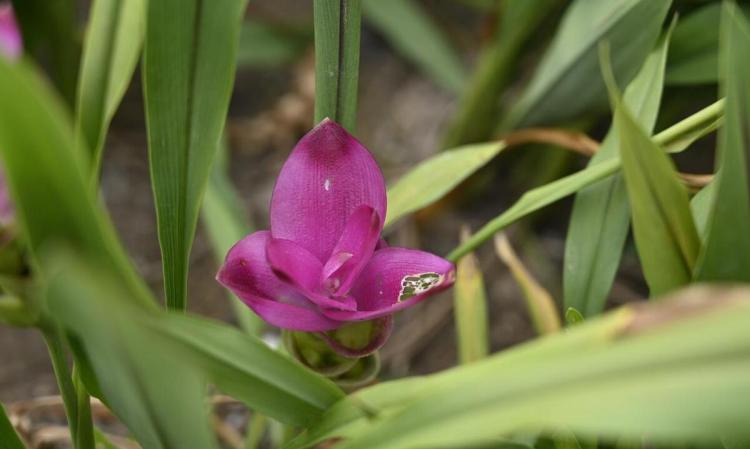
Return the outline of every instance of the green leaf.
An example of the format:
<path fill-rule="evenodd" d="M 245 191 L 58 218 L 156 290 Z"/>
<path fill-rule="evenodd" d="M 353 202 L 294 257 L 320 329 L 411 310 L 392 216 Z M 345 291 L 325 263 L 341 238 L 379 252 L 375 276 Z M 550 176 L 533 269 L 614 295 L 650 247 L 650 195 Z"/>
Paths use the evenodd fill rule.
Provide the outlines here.
<path fill-rule="evenodd" d="M 49 278 L 47 293 L 49 310 L 83 346 L 107 399 L 107 403 L 135 436 L 144 449 L 160 449 L 183 448 L 208 449 L 217 447 L 208 424 L 208 405 L 205 399 L 205 384 L 200 372 L 193 366 L 177 356 L 169 343 L 142 324 L 151 314 L 133 305 L 127 294 L 107 271 L 94 268 L 80 259 L 58 253 L 47 257 L 47 265 L 58 267 Z"/>
<path fill-rule="evenodd" d="M 660 295 L 690 282 L 700 246 L 700 243 L 690 210 L 687 191 L 678 179 L 674 165 L 669 157 L 648 135 L 637 123 L 628 107 L 619 96 L 612 73 L 605 67 L 604 74 L 609 88 L 614 111 L 614 123 L 618 130 L 620 153 L 625 183 L 632 212 L 632 223 L 635 240 L 645 277 L 653 295 Z"/>
<path fill-rule="evenodd" d="M 575 325 L 583 323 L 585 319 L 582 314 L 578 310 L 573 307 L 568 307 L 565 313 L 565 320 L 568 325 Z"/>
<path fill-rule="evenodd" d="M 597 45 L 604 40 L 610 43 L 614 58 L 613 67 L 619 81 L 625 84 L 634 76 L 653 47 L 658 37 L 671 0 L 576 0 L 569 7 L 550 47 L 545 54 L 531 81 L 511 110 L 501 126 L 503 130 L 534 125 L 554 123 L 574 118 L 595 108 L 604 108 L 606 104 L 606 91 L 600 75 L 598 66 Z"/>
<path fill-rule="evenodd" d="M 501 152 L 506 146 L 503 141 L 468 145 L 441 153 L 422 162 L 412 169 L 388 189 L 388 208 L 386 220 L 386 225 L 392 224 L 403 216 L 425 207 L 437 201 Z"/>
<path fill-rule="evenodd" d="M 721 2 L 714 2 L 705 5 L 681 19 L 674 31 L 670 47 L 670 54 L 667 68 L 666 83 L 672 85 L 684 85 L 710 83 L 715 83 L 718 79 L 718 64 L 719 30 L 721 7 Z"/>
<path fill-rule="evenodd" d="M 461 98 L 455 117 L 448 126 L 442 144 L 442 148 L 450 148 L 469 143 L 479 142 L 490 139 L 497 124 L 500 107 L 499 99 L 512 80 L 514 73 L 518 68 L 519 55 L 525 43 L 537 33 L 540 23 L 564 3 L 559 0 L 539 0 L 533 1 L 513 0 L 501 2 L 501 18 L 491 42 L 481 53 Z"/>
<path fill-rule="evenodd" d="M 721 80 L 723 93 L 727 100 L 725 125 L 719 132 L 716 167 L 717 173 L 712 183 L 713 199 L 708 217 L 705 239 L 695 274 L 696 281 L 750 282 L 750 235 L 744 231 L 750 229 L 750 184 L 748 180 L 748 165 L 750 161 L 750 130 L 748 126 L 750 119 L 750 62 L 746 59 L 750 51 L 750 26 L 735 3 L 725 3 L 722 16 L 721 59 Z"/>
<path fill-rule="evenodd" d="M 0 406 L 0 440 L 3 444 L 2 449 L 27 449 L 20 439 L 8 418 L 1 403 Z"/>
<path fill-rule="evenodd" d="M 705 241 L 709 218 L 710 213 L 713 207 L 712 205 L 714 201 L 714 193 L 716 184 L 711 182 L 697 193 L 691 200 L 691 210 L 698 234 L 701 238 L 702 241 Z"/>
<path fill-rule="evenodd" d="M 249 20 L 242 23 L 240 34 L 237 62 L 238 66 L 274 67 L 295 62 L 302 54 L 312 40 L 312 32 L 304 29 L 295 29 L 266 23 L 256 20 Z"/>
<path fill-rule="evenodd" d="M 565 247 L 565 257 L 563 267 L 564 303 L 566 307 L 574 307 L 588 317 L 601 313 L 615 277 L 629 229 L 630 215 L 626 191 L 621 172 L 580 191 L 575 197 Z M 624 92 L 624 101 L 644 128 L 652 132 L 658 113 L 662 92 L 669 37 L 668 31 L 646 60 L 643 66 Z M 616 129 L 611 127 L 599 150 L 590 161 L 589 166 L 617 156 L 618 139 Z"/>
<path fill-rule="evenodd" d="M 140 442 L 155 447 L 179 448 L 186 447 L 201 448 L 198 441 L 206 442 L 200 423 L 205 423 L 205 386 L 207 382 L 247 404 L 251 408 L 279 421 L 296 426 L 309 425 L 328 407 L 343 397 L 343 393 L 330 381 L 310 371 L 289 357 L 273 350 L 257 338 L 230 326 L 177 312 L 151 311 L 133 305 L 127 298 L 127 294 L 110 274 L 83 263 L 81 259 L 57 252 L 49 256 L 57 268 L 48 288 L 50 310 L 82 346 L 92 364 L 110 406 L 138 437 Z M 177 435 L 186 422 L 190 423 L 188 436 Z M 169 416 L 180 410 L 176 418 Z M 189 445 L 182 447 L 177 440 Z"/>
<path fill-rule="evenodd" d="M 72 109 L 75 102 L 76 85 L 78 76 L 80 53 L 80 42 L 77 24 L 76 0 L 13 0 L 12 3 L 22 31 L 25 52 L 34 56 L 40 65 L 48 67 L 53 82 L 59 92 L 65 100 L 67 106 Z"/>
<path fill-rule="evenodd" d="M 129 84 L 138 61 L 144 32 L 146 7 L 145 0 L 97 0 L 92 3 L 79 76 L 76 123 L 80 148 L 89 149 L 87 156 L 91 163 L 93 177 L 98 176 L 102 153 L 109 125 Z"/>
<path fill-rule="evenodd" d="M 138 276 L 118 240 L 112 225 L 102 210 L 89 185 L 82 153 L 75 150 L 72 126 L 63 105 L 37 73 L 24 63 L 10 64 L 0 57 L 0 127 L 0 145 L 6 177 L 15 205 L 20 228 L 34 256 L 44 247 L 65 244 L 84 254 L 90 260 L 112 268 L 129 283 L 133 297 L 144 304 L 153 306 L 150 293 L 142 280 Z"/>
<path fill-rule="evenodd" d="M 484 282 L 478 259 L 473 253 L 469 253 L 456 262 L 456 278 L 454 288 L 454 311 L 459 361 L 463 364 L 470 363 L 485 358 L 489 352 L 489 340 L 487 306 L 487 300 Z"/>
<path fill-rule="evenodd" d="M 383 383 L 357 392 L 330 409 L 321 421 L 284 449 L 303 449 L 331 438 L 341 437 L 340 449 L 393 449 L 466 447 L 487 438 L 543 430 L 565 428 L 582 437 L 600 435 L 609 439 L 649 435 L 649 440 L 662 443 L 695 442 L 713 439 L 717 433 L 748 442 L 750 431 L 743 423 L 750 409 L 745 399 L 750 392 L 747 371 L 750 367 L 750 291 L 746 288 L 724 290 L 695 287 L 662 302 L 628 307 L 546 338 L 492 356 L 484 360 L 427 377 Z"/>
<path fill-rule="evenodd" d="M 251 232 L 251 227 L 248 222 L 247 214 L 239 196 L 232 185 L 228 175 L 227 168 L 228 148 L 223 140 L 210 176 L 202 209 L 202 220 L 214 251 L 215 258 L 219 264 L 223 263 L 226 254 L 233 245 Z M 229 300 L 237 320 L 241 328 L 252 335 L 258 335 L 264 326 L 264 322 L 233 294 L 228 293 Z"/>
<path fill-rule="evenodd" d="M 200 204 L 225 121 L 233 82 L 240 23 L 246 0 L 224 0 L 217 2 L 202 0 L 162 0 L 148 2 L 147 28 L 144 55 L 143 76 L 152 182 L 154 192 L 167 302 L 170 308 L 185 309 L 188 263 L 198 217 Z"/>
<path fill-rule="evenodd" d="M 362 7 L 367 21 L 372 25 L 405 57 L 434 79 L 436 83 L 445 89 L 454 93 L 460 92 L 465 82 L 466 76 L 466 71 L 460 57 L 452 46 L 447 37 L 433 22 L 427 14 L 412 0 L 364 0 Z"/>
<path fill-rule="evenodd" d="M 600 180 L 617 172 L 621 165 L 619 158 L 613 158 L 590 166 L 583 170 L 529 191 L 524 194 L 520 199 L 504 212 L 486 224 L 467 240 L 452 251 L 447 257 L 454 261 L 473 250 L 492 237 L 497 232 L 521 218 Z M 661 132 L 654 137 L 654 141 L 663 146 L 667 152 L 680 152 L 687 148 L 691 143 L 716 129 L 723 115 L 724 100 L 720 100 Z"/>
<path fill-rule="evenodd" d="M 345 127 L 350 133 L 354 133 L 356 125 L 357 93 L 359 65 L 361 17 L 361 0 L 314 0 L 315 60 L 315 80 L 316 84 L 315 107 L 315 124 L 326 118 L 330 118 Z"/>

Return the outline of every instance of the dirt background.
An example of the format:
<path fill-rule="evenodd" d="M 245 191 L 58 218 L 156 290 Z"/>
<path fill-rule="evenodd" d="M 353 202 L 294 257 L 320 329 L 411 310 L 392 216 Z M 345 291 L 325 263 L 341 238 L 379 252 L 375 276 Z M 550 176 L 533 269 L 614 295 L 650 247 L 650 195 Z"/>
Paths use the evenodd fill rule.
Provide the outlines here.
<path fill-rule="evenodd" d="M 275 68 L 241 68 L 238 73 L 228 126 L 231 146 L 231 175 L 257 229 L 268 226 L 267 207 L 276 175 L 297 138 L 311 125 L 313 77 L 310 53 L 295 65 Z M 358 138 L 373 152 L 389 181 L 395 180 L 412 165 L 438 151 L 442 128 L 456 108 L 456 98 L 433 83 L 421 72 L 403 59 L 374 31 L 367 27 L 363 30 L 358 127 Z M 161 269 L 147 159 L 147 151 L 140 82 L 135 79 L 113 124 L 107 144 L 102 183 L 103 196 L 135 265 L 155 291 L 161 293 Z M 481 184 L 451 197 L 449 202 L 398 224 L 387 236 L 392 244 L 416 246 L 444 255 L 456 245 L 461 224 L 476 228 L 502 211 L 535 181 L 523 172 L 524 158 L 502 157 L 478 174 Z M 384 377 L 433 372 L 456 364 L 451 296 L 448 292 L 399 315 L 395 333 L 383 351 Z M 38 331 L 0 327 L 0 399 L 4 404 L 57 393 L 47 353 Z M 559 301 L 561 288 L 560 274 L 569 202 L 562 202 L 510 229 L 512 240 L 533 272 Z M 492 350 L 499 350 L 534 337 L 522 297 L 508 273 L 494 255 L 490 244 L 478 252 L 485 276 L 491 314 Z M 192 251 L 189 291 L 189 308 L 192 312 L 231 322 L 233 318 L 224 292 L 214 280 L 217 264 L 201 228 Z M 432 15 L 449 31 L 462 50 L 468 66 L 475 56 L 475 46 L 486 24 L 466 8 L 447 1 L 426 2 Z M 248 15 L 302 24 L 311 23 L 311 2 L 254 0 Z M 636 298 L 641 285 L 632 249 L 627 250 L 623 266 L 623 275 L 613 290 L 613 304 Z M 574 157 L 561 166 L 571 168 L 582 165 L 585 161 Z M 545 171 L 547 158 L 535 158 L 535 170 Z"/>

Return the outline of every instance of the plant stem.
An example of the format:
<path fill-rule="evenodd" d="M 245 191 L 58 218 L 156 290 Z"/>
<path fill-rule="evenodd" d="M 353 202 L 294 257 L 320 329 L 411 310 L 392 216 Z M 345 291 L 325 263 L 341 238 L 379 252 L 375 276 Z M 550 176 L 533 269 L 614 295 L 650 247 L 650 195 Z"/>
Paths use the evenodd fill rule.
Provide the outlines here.
<path fill-rule="evenodd" d="M 314 0 L 315 69 L 316 84 L 315 105 L 315 122 L 318 123 L 324 119 L 329 118 L 339 123 L 351 133 L 354 133 L 356 122 L 357 94 L 359 64 L 361 17 L 361 0 Z"/>
<path fill-rule="evenodd" d="M 71 434 L 72 441 L 77 442 L 77 434 L 76 430 L 78 418 L 77 395 L 72 381 L 65 352 L 62 334 L 59 329 L 53 328 L 43 330 L 45 341 L 47 345 L 53 369 L 63 401 L 64 406 Z"/>
<path fill-rule="evenodd" d="M 77 400 L 77 421 L 75 425 L 77 438 L 76 445 L 76 449 L 95 449 L 95 441 L 93 424 L 91 412 L 90 397 L 80 376 L 79 370 L 74 367 L 73 374 L 73 381 L 76 392 Z"/>

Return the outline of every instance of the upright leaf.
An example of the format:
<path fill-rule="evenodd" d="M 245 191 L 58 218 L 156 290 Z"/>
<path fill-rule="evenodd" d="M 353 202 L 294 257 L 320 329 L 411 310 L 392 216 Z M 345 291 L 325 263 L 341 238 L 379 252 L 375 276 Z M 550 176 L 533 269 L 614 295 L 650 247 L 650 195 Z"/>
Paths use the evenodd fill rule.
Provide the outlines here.
<path fill-rule="evenodd" d="M 466 76 L 466 71 L 460 58 L 445 35 L 431 20 L 427 14 L 412 0 L 365 0 L 362 6 L 365 17 L 400 53 L 429 75 L 443 88 L 454 93 L 459 92 L 463 87 Z"/>
<path fill-rule="evenodd" d="M 750 184 L 748 180 L 748 170 L 750 162 L 750 94 L 750 62 L 747 57 L 750 53 L 750 26 L 740 10 L 734 3 L 724 2 L 722 14 L 721 58 L 721 78 L 723 94 L 727 98 L 725 126 L 720 130 L 716 165 L 717 172 L 713 185 L 713 200 L 708 218 L 707 232 L 695 276 L 698 281 L 721 281 L 750 282 L 750 223 Z"/>
<path fill-rule="evenodd" d="M 666 78 L 666 83 L 672 85 L 683 85 L 709 83 L 715 83 L 718 77 L 719 28 L 721 11 L 721 2 L 711 2 L 682 18 L 675 29 L 671 43 Z"/>
<path fill-rule="evenodd" d="M 246 0 L 222 0 L 214 3 L 204 0 L 162 0 L 148 2 L 147 26 L 143 72 L 151 170 L 164 275 L 167 303 L 170 308 L 185 309 L 188 263 L 202 197 L 224 124 L 233 82 L 240 23 Z"/>
<path fill-rule="evenodd" d="M 700 244 L 690 210 L 687 191 L 677 177 L 674 165 L 669 157 L 636 122 L 616 90 L 615 82 L 611 72 L 604 69 L 614 111 L 614 122 L 618 131 L 620 154 L 626 187 L 632 212 L 632 222 L 635 240 L 646 279 L 653 295 L 660 295 L 690 282 Z"/>
<path fill-rule="evenodd" d="M 454 311 L 459 361 L 463 364 L 473 362 L 485 358 L 489 352 L 489 342 L 487 300 L 484 282 L 478 259 L 472 252 L 459 259 L 456 265 L 456 281 L 454 287 Z M 468 235 L 468 229 L 462 232 Z"/>
<path fill-rule="evenodd" d="M 359 65 L 361 17 L 361 0 L 314 0 L 315 64 L 316 93 L 315 98 L 315 124 L 326 118 L 330 118 L 345 127 L 349 132 L 353 133 L 356 125 L 357 93 Z"/>
<path fill-rule="evenodd" d="M 151 296 L 143 282 L 136 274 L 117 238 L 113 227 L 101 209 L 88 182 L 82 153 L 75 150 L 73 130 L 70 120 L 59 99 L 33 70 L 24 63 L 9 64 L 0 57 L 0 123 L 0 149 L 7 180 L 16 208 L 18 221 L 32 252 L 36 257 L 42 248 L 61 244 L 69 246 L 84 254 L 90 260 L 113 268 L 127 280 L 132 288 L 133 297 L 149 305 Z"/>
<path fill-rule="evenodd" d="M 79 76 L 77 106 L 77 136 L 80 142 L 78 147 L 88 149 L 94 178 L 98 175 L 104 143 L 109 125 L 129 84 L 138 61 L 145 27 L 146 0 L 97 0 L 92 3 Z"/>
<path fill-rule="evenodd" d="M 2 449 L 27 449 L 17 434 L 6 414 L 2 404 L 0 404 L 0 442 L 2 442 Z"/>
<path fill-rule="evenodd" d="M 636 73 L 657 40 L 671 0 L 576 0 L 569 7 L 550 47 L 545 54 L 531 81 L 511 110 L 501 126 L 503 130 L 545 123 L 553 123 L 573 118 L 594 108 L 604 108 L 606 104 L 606 92 L 599 73 L 597 51 L 598 42 L 607 41 L 612 46 L 613 68 L 620 83 L 628 83 Z"/>
<path fill-rule="evenodd" d="M 575 197 L 565 247 L 565 261 L 563 267 L 564 301 L 566 308 L 574 307 L 588 317 L 601 313 L 616 273 L 629 228 L 630 214 L 627 196 L 621 172 L 580 191 Z M 668 32 L 649 56 L 641 69 L 625 91 L 624 102 L 631 109 L 641 125 L 650 133 L 655 125 L 662 93 L 669 38 Z M 618 141 L 616 129 L 612 126 L 599 150 L 590 161 L 590 166 L 606 159 L 616 158 Z"/>

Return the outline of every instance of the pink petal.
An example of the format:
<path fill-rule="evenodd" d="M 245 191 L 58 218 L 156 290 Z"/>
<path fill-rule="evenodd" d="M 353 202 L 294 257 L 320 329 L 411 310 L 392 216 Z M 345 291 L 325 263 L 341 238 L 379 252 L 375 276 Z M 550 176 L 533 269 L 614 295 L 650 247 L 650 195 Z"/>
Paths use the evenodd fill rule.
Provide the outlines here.
<path fill-rule="evenodd" d="M 327 307 L 345 310 L 356 310 L 356 304 L 352 298 L 332 299 L 323 293 L 321 281 L 322 264 L 314 255 L 301 246 L 290 240 L 271 238 L 266 247 L 266 256 L 272 270 L 280 279 L 295 287 L 301 293 L 314 303 L 322 307 Z"/>
<path fill-rule="evenodd" d="M 22 52 L 22 40 L 11 4 L 0 4 L 0 56 L 4 56 L 13 59 L 20 57 Z"/>
<path fill-rule="evenodd" d="M 377 213 L 372 207 L 364 205 L 356 209 L 349 219 L 339 240 L 332 252 L 331 258 L 326 263 L 323 269 L 324 284 L 335 297 L 347 294 L 358 276 L 371 257 L 376 246 L 382 229 L 380 219 Z"/>
<path fill-rule="evenodd" d="M 381 228 L 386 215 L 386 192 L 382 173 L 369 152 L 339 125 L 330 120 L 324 120 L 300 140 L 282 168 L 273 193 L 270 212 L 271 228 L 274 237 L 291 240 L 309 250 L 322 262 L 327 261 L 344 230 L 347 220 L 358 207 L 365 205 L 372 207 L 378 213 Z"/>
<path fill-rule="evenodd" d="M 270 239 L 270 231 L 259 231 L 246 237 L 235 245 L 228 253 L 226 259 L 217 276 L 217 280 L 232 291 L 263 319 L 274 326 L 297 331 L 316 332 L 331 330 L 339 327 L 342 323 L 324 316 L 319 312 L 318 308 L 293 288 L 278 278 L 271 269 L 266 260 L 266 247 Z"/>
<path fill-rule="evenodd" d="M 351 291 L 351 295 L 356 299 L 358 308 L 357 312 L 349 312 L 328 310 L 324 311 L 327 316 L 337 320 L 346 321 L 371 319 L 388 315 L 412 305 L 439 291 L 446 289 L 454 282 L 455 271 L 452 263 L 438 256 L 422 251 L 392 247 L 376 251 Z"/>

